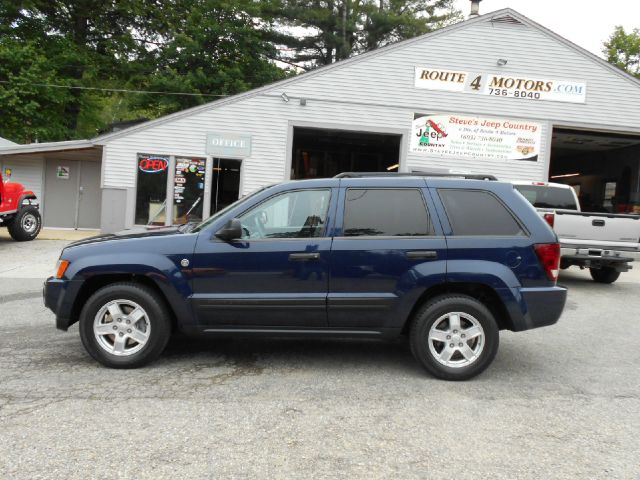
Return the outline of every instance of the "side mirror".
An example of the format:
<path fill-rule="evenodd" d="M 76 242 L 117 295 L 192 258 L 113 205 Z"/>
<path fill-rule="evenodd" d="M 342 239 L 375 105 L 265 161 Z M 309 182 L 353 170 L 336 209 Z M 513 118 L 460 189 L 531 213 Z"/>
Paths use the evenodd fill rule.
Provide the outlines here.
<path fill-rule="evenodd" d="M 215 236 L 223 240 L 228 241 L 241 238 L 242 236 L 242 226 L 240 220 L 236 218 L 232 218 L 222 229 L 215 233 Z"/>

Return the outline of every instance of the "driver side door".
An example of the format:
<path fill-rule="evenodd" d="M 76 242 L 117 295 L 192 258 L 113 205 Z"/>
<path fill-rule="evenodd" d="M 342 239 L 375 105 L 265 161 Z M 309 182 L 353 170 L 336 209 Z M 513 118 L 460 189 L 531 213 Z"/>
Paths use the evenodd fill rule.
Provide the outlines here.
<path fill-rule="evenodd" d="M 327 326 L 326 306 L 331 239 L 329 235 L 338 189 L 319 188 L 317 189 L 291 190 L 275 194 L 239 216 L 243 232 L 242 238 L 230 242 L 200 234 L 194 256 L 192 303 L 200 325 L 210 330 L 220 330 L 238 327 L 248 330 L 261 327 L 281 327 L 314 328 Z"/>

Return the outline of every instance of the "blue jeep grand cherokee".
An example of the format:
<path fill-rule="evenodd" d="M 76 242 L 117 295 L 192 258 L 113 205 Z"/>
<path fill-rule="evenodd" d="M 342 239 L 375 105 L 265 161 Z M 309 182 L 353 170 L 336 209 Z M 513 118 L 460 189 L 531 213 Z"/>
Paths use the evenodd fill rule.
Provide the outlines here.
<path fill-rule="evenodd" d="M 45 282 L 44 302 L 56 315 L 57 327 L 64 330 L 77 321 L 82 341 L 89 354 L 107 367 L 136 368 L 160 356 L 174 328 L 189 334 L 362 337 L 391 338 L 407 334 L 415 358 L 434 376 L 454 380 L 470 378 L 486 369 L 497 353 L 500 329 L 520 331 L 556 323 L 565 305 L 566 289 L 556 285 L 560 253 L 555 234 L 510 183 L 403 175 L 376 176 L 364 174 L 328 179 L 294 181 L 268 187 L 236 202 L 191 230 L 181 227 L 101 236 L 71 244 L 62 251 L 56 274 Z"/>

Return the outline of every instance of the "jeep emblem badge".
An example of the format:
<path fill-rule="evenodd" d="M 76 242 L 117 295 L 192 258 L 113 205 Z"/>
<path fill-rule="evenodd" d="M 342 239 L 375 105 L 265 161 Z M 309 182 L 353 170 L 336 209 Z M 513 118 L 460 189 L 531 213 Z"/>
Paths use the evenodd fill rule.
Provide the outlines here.
<path fill-rule="evenodd" d="M 188 259 L 184 258 L 186 259 L 182 259 L 180 263 L 182 267 L 188 267 L 190 263 Z"/>

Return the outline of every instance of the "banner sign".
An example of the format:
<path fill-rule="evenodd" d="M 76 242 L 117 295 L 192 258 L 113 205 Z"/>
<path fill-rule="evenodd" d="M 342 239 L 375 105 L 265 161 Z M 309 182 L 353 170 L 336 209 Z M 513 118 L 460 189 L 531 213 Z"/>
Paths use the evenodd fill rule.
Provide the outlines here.
<path fill-rule="evenodd" d="M 410 144 L 411 153 L 463 158 L 518 160 L 537 161 L 540 153 L 542 125 L 538 123 L 520 120 L 459 115 L 432 115 L 414 114 Z"/>
<path fill-rule="evenodd" d="M 415 87 L 427 89 L 469 93 L 493 96 L 515 98 L 526 100 L 541 100 L 576 103 L 585 103 L 587 86 L 584 82 L 553 80 L 522 75 L 490 74 L 438 69 L 427 67 L 415 67 Z"/>
<path fill-rule="evenodd" d="M 251 145 L 252 137 L 249 135 L 244 135 L 224 133 L 207 133 L 206 153 L 213 156 L 222 157 L 243 158 L 251 156 Z"/>

